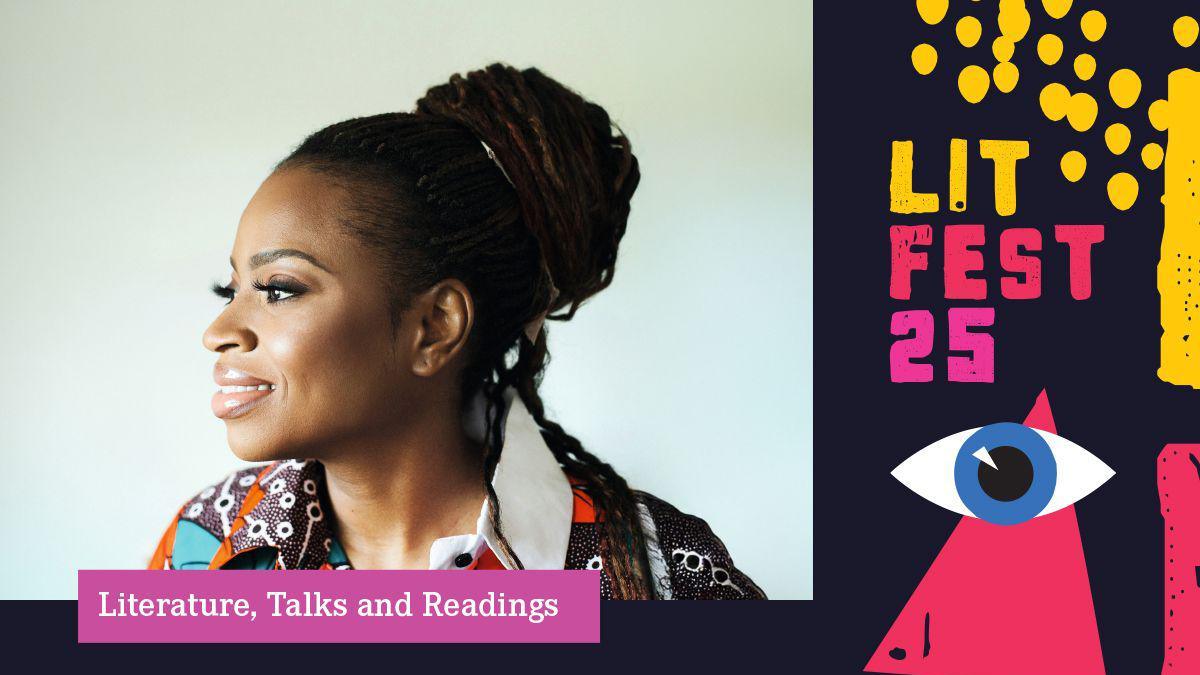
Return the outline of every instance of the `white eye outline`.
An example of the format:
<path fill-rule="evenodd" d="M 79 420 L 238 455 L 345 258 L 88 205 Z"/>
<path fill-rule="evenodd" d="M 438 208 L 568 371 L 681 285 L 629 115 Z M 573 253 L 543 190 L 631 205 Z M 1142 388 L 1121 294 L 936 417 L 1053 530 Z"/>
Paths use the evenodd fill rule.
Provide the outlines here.
<path fill-rule="evenodd" d="M 984 427 L 977 427 L 950 435 L 931 444 L 911 455 L 891 472 L 892 476 L 923 498 L 954 513 L 970 517 L 981 518 L 969 509 L 961 497 L 954 477 L 956 460 L 967 441 Z M 1058 479 L 1049 501 L 1033 518 L 1055 512 L 1073 504 L 1097 489 L 1116 473 L 1092 453 L 1070 440 L 1046 431 L 1026 427 L 1042 438 L 1050 448 L 1057 466 Z"/>

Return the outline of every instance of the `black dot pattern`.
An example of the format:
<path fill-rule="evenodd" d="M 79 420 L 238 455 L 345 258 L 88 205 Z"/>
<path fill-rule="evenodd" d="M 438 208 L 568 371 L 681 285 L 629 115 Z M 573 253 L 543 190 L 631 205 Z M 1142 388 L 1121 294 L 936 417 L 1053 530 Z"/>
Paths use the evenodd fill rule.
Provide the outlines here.
<path fill-rule="evenodd" d="M 634 496 L 647 507 L 654 522 L 662 555 L 667 565 L 668 581 L 672 599 L 766 599 L 765 593 L 747 576 L 735 567 L 723 543 L 712 531 L 704 520 L 681 512 L 669 504 L 645 492 L 636 492 Z M 573 523 L 565 569 L 600 569 L 599 538 L 600 529 L 596 523 Z M 612 585 L 607 575 L 601 568 L 601 598 L 612 599 Z"/>
<path fill-rule="evenodd" d="M 601 599 L 611 599 L 612 595 L 611 581 L 601 567 L 596 567 L 603 564 L 599 555 L 599 529 L 597 523 L 578 522 L 572 523 L 567 555 L 564 569 L 573 570 L 600 569 Z"/>
<path fill-rule="evenodd" d="M 682 512 L 666 502 L 644 492 L 636 492 L 637 497 L 648 509 L 655 524 L 660 548 L 668 568 L 673 599 L 766 599 L 765 593 L 746 575 L 736 568 L 725 546 L 703 519 Z"/>
<path fill-rule="evenodd" d="M 279 551 L 278 566 L 284 569 L 318 569 L 327 562 L 332 532 L 323 495 L 323 467 L 319 462 L 287 460 L 267 465 L 261 465 L 234 472 L 221 481 L 198 493 L 185 508 L 181 519 L 192 520 L 220 539 L 228 537 L 235 552 L 269 546 Z M 245 525 L 235 531 L 231 530 L 248 493 L 256 482 L 265 495 L 244 517 Z"/>
<path fill-rule="evenodd" d="M 223 479 L 205 488 L 192 497 L 184 507 L 181 518 L 195 523 L 219 538 L 227 536 L 246 496 L 258 475 L 267 465 L 259 465 L 232 472 Z"/>

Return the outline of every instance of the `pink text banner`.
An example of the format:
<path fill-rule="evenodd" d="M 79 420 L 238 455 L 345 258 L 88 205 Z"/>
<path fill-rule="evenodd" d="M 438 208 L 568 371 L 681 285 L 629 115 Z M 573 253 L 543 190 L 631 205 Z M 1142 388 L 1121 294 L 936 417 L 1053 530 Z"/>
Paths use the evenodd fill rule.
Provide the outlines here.
<path fill-rule="evenodd" d="M 359 570 L 339 572 L 313 570 L 275 571 L 226 570 L 165 572 L 157 570 L 83 570 L 79 571 L 78 641 L 82 643 L 297 642 L 435 642 L 492 643 L 496 642 L 599 643 L 599 571 L 443 571 L 401 571 Z"/>

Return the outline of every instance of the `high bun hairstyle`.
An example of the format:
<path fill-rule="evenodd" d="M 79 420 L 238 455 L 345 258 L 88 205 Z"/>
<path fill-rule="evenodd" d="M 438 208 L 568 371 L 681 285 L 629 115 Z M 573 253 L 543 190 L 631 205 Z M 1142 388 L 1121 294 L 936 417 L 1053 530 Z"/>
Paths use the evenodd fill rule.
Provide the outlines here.
<path fill-rule="evenodd" d="M 501 507 L 489 480 L 501 453 L 501 434 L 492 414 L 504 406 L 503 390 L 512 385 L 540 427 L 543 438 L 563 468 L 583 484 L 597 507 L 602 563 L 616 598 L 650 598 L 652 594 L 638 504 L 623 478 L 548 417 L 538 389 L 549 356 L 544 329 L 530 342 L 523 327 L 546 311 L 548 321 L 571 319 L 581 304 L 611 283 L 617 254 L 640 175 L 629 141 L 604 110 L 536 69 L 496 63 L 427 90 L 412 113 L 388 113 L 342 121 L 313 133 L 274 169 L 302 168 L 322 173 L 351 194 L 343 225 L 376 253 L 393 302 L 389 308 L 394 324 L 413 296 L 442 279 L 454 277 L 466 284 L 476 302 L 476 320 L 469 338 L 462 384 L 464 404 L 481 390 L 490 402 L 483 481 L 502 552 L 517 567 L 523 566 L 500 530 Z M 487 154 L 483 142 L 494 151 L 495 161 Z"/>

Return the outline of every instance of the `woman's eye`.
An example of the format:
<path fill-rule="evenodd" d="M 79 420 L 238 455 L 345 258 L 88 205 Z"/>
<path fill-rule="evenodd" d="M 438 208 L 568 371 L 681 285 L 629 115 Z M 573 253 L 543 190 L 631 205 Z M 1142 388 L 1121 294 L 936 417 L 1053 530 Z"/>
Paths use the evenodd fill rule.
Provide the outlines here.
<path fill-rule="evenodd" d="M 305 292 L 305 288 L 286 283 L 274 282 L 264 284 L 256 281 L 251 284 L 257 290 L 263 292 L 269 304 L 286 301 L 291 299 Z M 232 287 L 232 283 L 224 286 L 214 282 L 211 289 L 214 294 L 226 300 L 225 305 L 230 304 L 238 292 Z"/>
<path fill-rule="evenodd" d="M 279 282 L 272 282 L 265 284 L 256 281 L 252 284 L 256 289 L 264 293 L 269 304 L 289 300 L 303 293 L 303 289 Z"/>
<path fill-rule="evenodd" d="M 893 470 L 892 475 L 922 497 L 953 512 L 1001 525 L 1014 525 L 1069 506 L 1092 492 L 1114 475 L 1113 470 L 1084 448 L 1054 433 L 1022 424 L 1002 422 L 960 432 L 935 442 L 912 455 Z"/>

